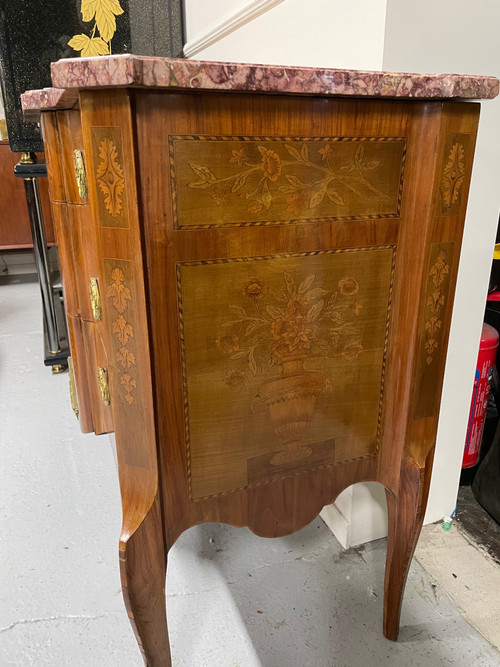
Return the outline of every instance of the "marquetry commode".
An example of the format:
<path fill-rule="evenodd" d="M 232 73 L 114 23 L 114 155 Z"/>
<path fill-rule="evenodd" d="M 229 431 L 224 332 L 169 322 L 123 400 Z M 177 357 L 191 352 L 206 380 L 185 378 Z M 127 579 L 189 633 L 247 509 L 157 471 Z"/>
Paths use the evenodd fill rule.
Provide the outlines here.
<path fill-rule="evenodd" d="M 499 80 L 489 77 L 371 73 L 187 61 L 124 56 L 59 61 L 52 66 L 53 89 L 26 93 L 23 100 L 26 113 L 41 114 L 63 275 L 76 385 L 75 399 L 83 431 L 116 433 L 123 512 L 120 558 L 125 602 L 148 666 L 170 665 L 164 589 L 167 552 L 181 532 L 199 522 L 222 521 L 271 537 L 288 534 L 306 525 L 346 487 L 358 481 L 377 480 L 387 488 L 389 535 L 385 588 L 384 634 L 395 640 L 405 579 L 421 525 L 429 485 L 450 319 L 480 105 L 460 100 L 496 97 Z"/>

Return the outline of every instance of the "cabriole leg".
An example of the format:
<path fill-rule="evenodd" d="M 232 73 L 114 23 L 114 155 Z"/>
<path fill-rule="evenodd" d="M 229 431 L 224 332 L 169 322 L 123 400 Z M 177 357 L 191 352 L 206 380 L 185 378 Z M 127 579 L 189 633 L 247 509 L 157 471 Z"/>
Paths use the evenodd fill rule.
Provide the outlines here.
<path fill-rule="evenodd" d="M 386 493 L 388 514 L 388 537 L 384 593 L 384 634 L 388 639 L 396 640 L 398 636 L 402 599 L 410 565 L 420 533 L 423 521 L 427 499 L 433 458 L 431 453 L 427 458 L 425 469 L 420 467 L 411 457 L 403 461 L 401 472 L 400 489 L 397 497 L 387 489 Z"/>
<path fill-rule="evenodd" d="M 167 554 L 164 546 L 162 525 L 158 500 L 156 500 L 152 508 L 136 530 L 129 537 L 122 535 L 120 542 L 120 567 L 123 592 L 126 608 L 147 667 L 171 667 L 171 660 L 167 626 L 165 588 Z"/>

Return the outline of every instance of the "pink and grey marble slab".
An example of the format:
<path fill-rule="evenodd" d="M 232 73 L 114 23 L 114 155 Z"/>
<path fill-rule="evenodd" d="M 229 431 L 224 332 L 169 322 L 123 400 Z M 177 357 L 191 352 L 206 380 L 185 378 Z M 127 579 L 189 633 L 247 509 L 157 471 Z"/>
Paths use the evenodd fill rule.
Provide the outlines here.
<path fill-rule="evenodd" d="M 328 69 L 320 68 L 216 62 L 124 55 L 89 58 L 76 58 L 57 61 L 51 65 L 52 81 L 55 88 L 64 89 L 83 89 L 115 86 L 120 87 L 176 88 L 225 91 L 360 97 L 438 99 L 491 99 L 499 94 L 499 81 L 496 77 L 470 75 L 405 73 Z M 49 89 L 42 91 L 30 91 L 23 95 L 23 109 L 28 110 L 55 108 L 63 102 Z"/>
<path fill-rule="evenodd" d="M 79 101 L 78 94 L 78 90 L 74 89 L 48 88 L 28 91 L 21 95 L 22 106 L 26 120 L 36 120 L 39 115 L 41 110 L 60 109 L 70 109 L 76 107 Z"/>

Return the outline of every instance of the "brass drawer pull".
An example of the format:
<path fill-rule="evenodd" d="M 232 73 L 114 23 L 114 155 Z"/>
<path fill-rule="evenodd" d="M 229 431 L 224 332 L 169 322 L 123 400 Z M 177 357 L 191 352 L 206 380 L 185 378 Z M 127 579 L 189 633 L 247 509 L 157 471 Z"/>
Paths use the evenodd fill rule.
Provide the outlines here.
<path fill-rule="evenodd" d="M 103 405 L 107 406 L 110 405 L 111 400 L 108 379 L 107 369 L 103 368 L 97 368 L 97 375 L 100 392 Z"/>

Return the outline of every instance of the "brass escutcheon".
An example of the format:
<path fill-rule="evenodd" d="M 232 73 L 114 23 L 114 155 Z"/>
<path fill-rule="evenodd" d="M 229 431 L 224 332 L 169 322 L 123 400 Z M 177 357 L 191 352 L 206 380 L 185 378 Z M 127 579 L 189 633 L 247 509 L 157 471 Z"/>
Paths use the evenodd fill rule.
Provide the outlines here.
<path fill-rule="evenodd" d="M 97 278 L 91 276 L 89 283 L 89 289 L 90 301 L 94 320 L 98 321 L 102 321 L 102 309 L 100 293 Z"/>
<path fill-rule="evenodd" d="M 106 406 L 110 405 L 111 400 L 108 381 L 107 369 L 98 367 L 97 371 L 97 375 L 99 387 L 101 394 L 102 403 Z"/>
<path fill-rule="evenodd" d="M 74 152 L 74 163 L 75 175 L 77 183 L 79 195 L 81 199 L 88 199 L 88 187 L 87 178 L 84 159 L 84 154 L 83 150 L 77 149 Z"/>
<path fill-rule="evenodd" d="M 79 408 L 75 380 L 73 363 L 71 355 L 67 360 L 68 361 L 69 383 L 69 390 L 70 394 L 71 406 L 78 420 L 79 417 Z"/>

